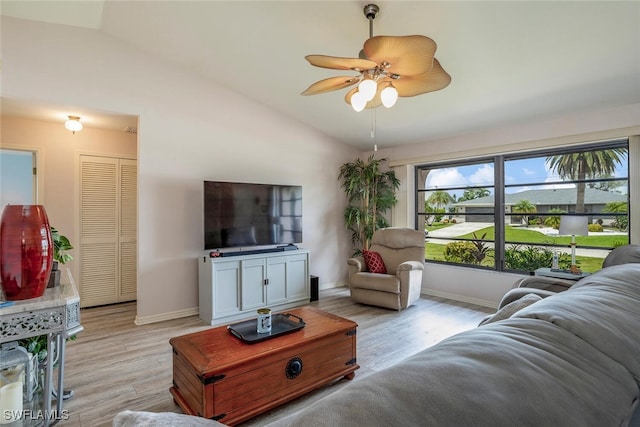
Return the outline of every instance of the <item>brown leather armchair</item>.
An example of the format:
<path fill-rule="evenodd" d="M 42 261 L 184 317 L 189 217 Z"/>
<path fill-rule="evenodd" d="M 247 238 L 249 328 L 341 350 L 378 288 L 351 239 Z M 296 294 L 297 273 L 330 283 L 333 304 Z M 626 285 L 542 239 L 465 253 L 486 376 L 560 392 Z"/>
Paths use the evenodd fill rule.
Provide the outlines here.
<path fill-rule="evenodd" d="M 368 272 L 363 256 L 348 259 L 349 271 L 349 284 L 351 297 L 355 302 L 398 310 L 406 309 L 420 297 L 425 248 L 423 231 L 407 228 L 391 227 L 375 231 L 372 237 L 370 251 L 379 253 L 386 267 L 387 274 Z"/>

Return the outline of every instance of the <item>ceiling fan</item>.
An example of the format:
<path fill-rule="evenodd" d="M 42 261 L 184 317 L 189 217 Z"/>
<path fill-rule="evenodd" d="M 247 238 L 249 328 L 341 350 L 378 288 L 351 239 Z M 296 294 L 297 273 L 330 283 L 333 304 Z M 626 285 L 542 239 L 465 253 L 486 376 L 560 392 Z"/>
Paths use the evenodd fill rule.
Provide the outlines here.
<path fill-rule="evenodd" d="M 433 40 L 423 35 L 399 36 L 373 36 L 373 21 L 380 10 L 376 4 L 369 4 L 364 7 L 364 15 L 369 21 L 369 35 L 358 58 L 349 58 L 320 55 L 308 55 L 304 58 L 312 65 L 323 68 L 341 70 L 351 70 L 360 74 L 353 76 L 332 77 L 313 83 L 301 95 L 315 95 L 345 88 L 357 84 L 359 85 L 346 93 L 345 101 L 353 107 L 355 111 L 361 111 L 365 108 L 375 108 L 383 105 L 388 108 L 392 107 L 399 97 L 410 97 L 443 89 L 450 84 L 451 78 L 434 56 L 437 46 Z"/>

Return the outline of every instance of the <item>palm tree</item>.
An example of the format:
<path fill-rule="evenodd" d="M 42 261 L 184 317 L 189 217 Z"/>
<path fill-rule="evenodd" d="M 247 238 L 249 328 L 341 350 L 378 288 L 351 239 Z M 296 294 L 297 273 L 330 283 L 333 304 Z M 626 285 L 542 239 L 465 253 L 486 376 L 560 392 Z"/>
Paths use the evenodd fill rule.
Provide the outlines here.
<path fill-rule="evenodd" d="M 628 209 L 627 202 L 609 202 L 602 210 L 602 212 L 615 213 L 628 213 Z M 614 226 L 621 231 L 626 231 L 628 224 L 628 216 L 616 216 L 612 224 Z"/>
<path fill-rule="evenodd" d="M 440 190 L 436 190 L 431 193 L 426 202 L 430 205 L 435 206 L 436 209 L 443 208 L 447 205 L 454 202 L 453 198 L 448 192 Z"/>
<path fill-rule="evenodd" d="M 477 188 L 468 188 L 464 190 L 463 194 L 458 201 L 466 201 L 489 196 L 491 194 L 489 190 L 483 187 Z"/>
<path fill-rule="evenodd" d="M 345 191 L 348 199 L 348 205 L 345 209 L 344 218 L 346 228 L 352 231 L 352 243 L 361 248 L 356 248 L 356 254 L 369 247 L 370 241 L 374 231 L 380 228 L 388 227 L 388 222 L 383 214 L 398 202 L 394 192 L 400 187 L 400 180 L 396 178 L 394 171 L 390 170 L 383 171 L 383 165 L 388 159 L 375 159 L 372 154 L 365 163 L 361 158 L 341 166 L 338 179 L 342 181 L 341 186 Z"/>
<path fill-rule="evenodd" d="M 526 214 L 522 216 L 522 222 L 524 225 L 528 225 L 528 221 L 529 217 L 528 214 L 535 213 L 538 209 L 530 201 L 522 199 L 524 200 L 520 200 L 512 206 L 512 212 Z"/>
<path fill-rule="evenodd" d="M 551 156 L 547 157 L 545 161 L 549 168 L 554 171 L 563 179 L 567 178 L 573 180 L 577 180 L 576 186 L 577 190 L 575 212 L 580 214 L 585 212 L 584 204 L 585 188 L 585 179 L 603 175 L 613 175 L 617 165 L 621 164 L 627 153 L 627 148 L 614 148 L 602 150 L 578 152 Z"/>
<path fill-rule="evenodd" d="M 560 218 L 562 218 L 558 215 L 554 215 L 556 216 L 549 216 L 544 219 L 544 224 L 549 227 L 551 227 L 555 229 L 558 229 L 560 224 Z M 559 214 L 566 213 L 566 211 L 562 209 L 556 208 L 552 208 L 546 213 L 552 213 Z"/>

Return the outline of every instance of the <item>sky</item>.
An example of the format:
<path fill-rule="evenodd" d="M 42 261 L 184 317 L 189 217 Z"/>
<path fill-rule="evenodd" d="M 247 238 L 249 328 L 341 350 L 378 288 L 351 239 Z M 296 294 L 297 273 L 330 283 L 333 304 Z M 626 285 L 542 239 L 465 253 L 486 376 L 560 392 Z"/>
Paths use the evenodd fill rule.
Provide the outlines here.
<path fill-rule="evenodd" d="M 505 191 L 510 194 L 533 189 L 574 188 L 576 184 L 568 184 L 556 183 L 563 180 L 550 170 L 545 161 L 546 156 L 505 161 L 505 185 L 522 184 L 515 187 L 510 187 Z M 491 162 L 471 165 L 435 169 L 431 170 L 426 179 L 426 188 L 432 190 L 440 188 L 456 186 L 457 187 L 476 186 L 487 187 L 493 195 L 492 187 L 494 182 L 494 168 Z M 615 177 L 628 177 L 628 163 L 625 155 L 622 164 L 617 167 Z M 465 189 L 448 191 L 452 195 L 461 196 Z M 534 183 L 547 183 L 543 185 L 529 185 Z M 626 187 L 620 191 L 626 193 Z"/>
<path fill-rule="evenodd" d="M 0 150 L 0 207 L 3 207 L 7 204 L 34 204 L 33 197 L 32 153 L 27 151 L 3 150 Z"/>

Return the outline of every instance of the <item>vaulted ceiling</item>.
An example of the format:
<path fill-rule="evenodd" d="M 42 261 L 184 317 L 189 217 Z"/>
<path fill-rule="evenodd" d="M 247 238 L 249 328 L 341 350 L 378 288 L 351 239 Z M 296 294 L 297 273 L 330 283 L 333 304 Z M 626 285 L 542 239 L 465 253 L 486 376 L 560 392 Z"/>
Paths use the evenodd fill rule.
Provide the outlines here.
<path fill-rule="evenodd" d="M 369 33 L 368 22 L 362 13 L 368 1 L 20 1 L 2 0 L 2 15 L 93 28 L 181 66 L 360 149 L 370 149 L 372 145 L 371 129 L 375 124 L 377 144 L 384 147 L 421 142 L 523 122 L 608 107 L 640 103 L 640 1 L 378 1 L 381 12 L 374 22 L 374 35 L 427 35 L 439 45 L 435 56 L 452 78 L 451 84 L 443 90 L 409 98 L 400 98 L 394 107 L 355 112 L 343 101 L 347 89 L 314 96 L 300 96 L 301 92 L 315 81 L 345 73 L 310 66 L 303 57 L 308 54 L 356 57 Z"/>

